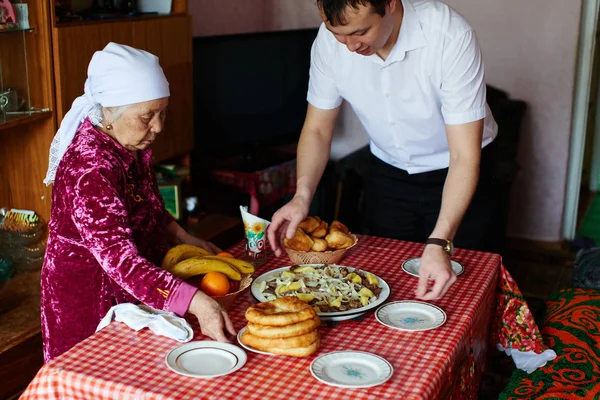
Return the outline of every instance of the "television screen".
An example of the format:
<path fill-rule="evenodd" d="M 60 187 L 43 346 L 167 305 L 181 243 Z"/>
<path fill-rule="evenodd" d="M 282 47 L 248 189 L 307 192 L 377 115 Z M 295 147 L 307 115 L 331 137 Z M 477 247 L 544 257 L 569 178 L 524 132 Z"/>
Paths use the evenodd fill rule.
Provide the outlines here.
<path fill-rule="evenodd" d="M 195 134 L 195 152 L 226 153 L 233 153 L 275 144 L 289 143 L 297 140 L 304 121 L 307 106 L 306 97 L 309 77 L 310 51 L 318 29 L 301 30 L 209 37 L 195 37 L 193 41 Z"/>

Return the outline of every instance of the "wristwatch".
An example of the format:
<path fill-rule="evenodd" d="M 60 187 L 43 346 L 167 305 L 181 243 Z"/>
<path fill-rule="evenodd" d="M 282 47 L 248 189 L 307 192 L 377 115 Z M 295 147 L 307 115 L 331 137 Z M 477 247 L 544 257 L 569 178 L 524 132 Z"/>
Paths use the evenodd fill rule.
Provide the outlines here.
<path fill-rule="evenodd" d="M 452 241 L 446 239 L 434 238 L 428 238 L 426 242 L 426 244 L 430 244 L 437 245 L 441 246 L 448 255 L 451 256 L 454 254 L 454 246 Z"/>

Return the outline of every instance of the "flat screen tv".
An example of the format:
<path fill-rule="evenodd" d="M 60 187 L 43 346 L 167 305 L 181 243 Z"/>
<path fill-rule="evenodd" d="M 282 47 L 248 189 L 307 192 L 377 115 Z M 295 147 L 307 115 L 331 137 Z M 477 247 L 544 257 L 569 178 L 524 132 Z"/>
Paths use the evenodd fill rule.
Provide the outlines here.
<path fill-rule="evenodd" d="M 309 77 L 310 51 L 318 29 L 299 30 L 207 37 L 194 37 L 193 42 L 195 153 L 215 155 L 249 153 L 272 145 L 292 143 L 298 139 L 304 120 L 307 106 L 306 97 Z"/>

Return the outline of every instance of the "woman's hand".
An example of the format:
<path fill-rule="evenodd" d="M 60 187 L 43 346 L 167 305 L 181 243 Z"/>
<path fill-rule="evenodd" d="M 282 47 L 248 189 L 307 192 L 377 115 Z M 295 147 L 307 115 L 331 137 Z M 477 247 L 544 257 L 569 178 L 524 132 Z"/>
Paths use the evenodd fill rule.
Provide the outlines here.
<path fill-rule="evenodd" d="M 199 322 L 202 334 L 220 342 L 231 342 L 225 335 L 225 330 L 232 335 L 237 335 L 231 321 L 226 311 L 222 309 L 220 305 L 214 300 L 199 290 L 193 297 L 189 307 L 188 312 L 196 316 Z"/>
<path fill-rule="evenodd" d="M 218 247 L 210 242 L 203 240 L 188 234 L 188 235 L 183 242 L 185 244 L 189 244 L 197 246 L 202 248 L 214 255 L 219 253 L 223 251 Z"/>
<path fill-rule="evenodd" d="M 169 241 L 173 244 L 188 244 L 200 247 L 206 250 L 210 253 L 214 255 L 219 253 L 222 251 L 220 248 L 209 242 L 198 238 L 186 232 L 176 221 L 172 221 L 167 227 L 169 237 Z"/>
<path fill-rule="evenodd" d="M 267 230 L 267 234 L 270 245 L 277 257 L 282 254 L 282 246 L 284 235 L 288 238 L 292 238 L 299 224 L 308 214 L 309 203 L 303 198 L 299 196 L 295 196 L 292 200 L 280 209 L 274 214 L 271 222 Z"/>

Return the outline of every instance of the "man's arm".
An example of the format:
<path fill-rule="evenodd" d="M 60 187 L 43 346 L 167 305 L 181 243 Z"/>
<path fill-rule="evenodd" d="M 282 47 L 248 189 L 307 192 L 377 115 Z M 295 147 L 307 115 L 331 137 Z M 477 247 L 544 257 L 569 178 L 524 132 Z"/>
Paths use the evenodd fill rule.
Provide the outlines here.
<path fill-rule="evenodd" d="M 443 188 L 441 209 L 431 237 L 453 240 L 456 233 L 476 190 L 479 176 L 483 127 L 483 119 L 473 122 L 455 125 L 446 125 L 446 129 L 450 158 L 448 174 Z M 416 296 L 424 300 L 433 300 L 441 298 L 455 281 L 456 277 L 452 270 L 449 257 L 441 247 L 436 245 L 427 245 L 422 256 L 419 281 Z M 427 292 L 430 280 L 436 281 L 431 291 Z"/>
<path fill-rule="evenodd" d="M 331 145 L 335 124 L 339 111 L 339 106 L 330 110 L 325 110 L 314 107 L 309 102 L 305 122 L 299 140 L 297 152 L 297 187 L 295 196 L 291 201 L 275 213 L 268 230 L 268 238 L 270 244 L 278 257 L 281 253 L 281 241 L 284 233 L 288 238 L 292 237 L 299 223 L 306 217 L 310 205 L 329 158 Z"/>
<path fill-rule="evenodd" d="M 476 189 L 479 176 L 483 127 L 483 120 L 457 125 L 446 125 L 446 129 L 450 155 L 449 170 L 443 190 L 441 208 L 439 216 L 431 237 L 453 239 L 472 199 Z"/>
<path fill-rule="evenodd" d="M 300 137 L 297 150 L 297 191 L 295 197 L 299 197 L 308 204 L 311 202 L 323 173 L 329 158 L 332 140 L 335 124 L 339 111 L 339 107 L 331 110 L 323 110 L 308 104 L 306 119 Z"/>

